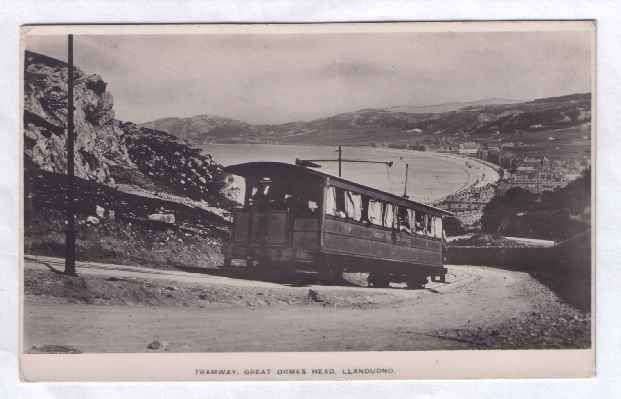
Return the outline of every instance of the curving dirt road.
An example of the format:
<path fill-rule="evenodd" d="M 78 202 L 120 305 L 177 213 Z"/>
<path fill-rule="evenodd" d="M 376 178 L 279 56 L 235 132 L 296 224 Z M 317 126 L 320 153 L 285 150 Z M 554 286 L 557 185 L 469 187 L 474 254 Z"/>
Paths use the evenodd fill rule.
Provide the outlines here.
<path fill-rule="evenodd" d="M 549 290 L 524 273 L 472 266 L 450 266 L 446 284 L 430 283 L 424 290 L 409 290 L 395 286 L 386 290 L 363 287 L 361 276 L 351 275 L 349 284 L 341 286 L 304 285 L 296 286 L 206 274 L 89 263 L 78 264 L 81 280 L 88 293 L 79 297 L 73 282 L 67 292 L 67 276 L 59 277 L 48 268 L 60 267 L 61 259 L 28 257 L 25 265 L 24 346 L 25 352 L 36 352 L 47 346 L 58 345 L 84 352 L 147 352 L 155 350 L 179 352 L 276 351 L 417 350 L 478 348 L 477 342 L 460 335 L 460 331 L 483 331 L 532 314 L 564 314 L 568 310 Z M 154 350 L 146 347 L 156 339 L 160 344 Z M 60 292 L 49 287 L 64 288 Z"/>

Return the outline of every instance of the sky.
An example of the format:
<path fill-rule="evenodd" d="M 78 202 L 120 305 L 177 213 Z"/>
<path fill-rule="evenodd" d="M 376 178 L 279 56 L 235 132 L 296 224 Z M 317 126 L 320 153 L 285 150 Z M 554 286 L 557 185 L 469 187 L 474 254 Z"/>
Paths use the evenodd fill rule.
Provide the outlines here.
<path fill-rule="evenodd" d="M 484 99 L 494 97 L 522 100 L 591 91 L 591 40 L 589 31 L 536 31 L 531 32 L 436 32 L 284 34 L 104 35 L 78 35 L 74 37 L 75 64 L 87 74 L 96 73 L 102 77 L 114 98 L 114 108 L 118 119 L 140 123 L 164 117 L 184 117 L 207 114 L 239 119 L 251 123 L 280 123 L 314 119 L 365 108 L 383 108 L 402 105 L 415 106 Z M 27 37 L 26 48 L 66 61 L 66 36 L 31 36 Z"/>

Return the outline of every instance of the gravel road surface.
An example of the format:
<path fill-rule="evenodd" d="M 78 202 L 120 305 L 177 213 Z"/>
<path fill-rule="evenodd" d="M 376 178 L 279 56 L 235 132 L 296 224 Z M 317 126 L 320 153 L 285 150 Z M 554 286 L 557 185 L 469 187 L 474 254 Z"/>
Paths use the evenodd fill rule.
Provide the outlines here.
<path fill-rule="evenodd" d="M 24 351 L 32 353 L 49 352 L 138 352 L 317 351 L 408 350 L 504 348 L 589 347 L 590 317 L 564 304 L 548 289 L 525 273 L 473 266 L 450 266 L 446 284 L 430 282 L 425 289 L 411 290 L 395 285 L 391 288 L 377 289 L 365 287 L 363 276 L 351 275 L 342 285 L 330 286 L 311 284 L 290 285 L 247 278 L 237 273 L 235 278 L 225 276 L 221 271 L 209 271 L 213 274 L 122 266 L 88 262 L 78 264 L 79 277 L 68 277 L 53 271 L 62 269 L 62 259 L 26 256 L 24 308 Z"/>

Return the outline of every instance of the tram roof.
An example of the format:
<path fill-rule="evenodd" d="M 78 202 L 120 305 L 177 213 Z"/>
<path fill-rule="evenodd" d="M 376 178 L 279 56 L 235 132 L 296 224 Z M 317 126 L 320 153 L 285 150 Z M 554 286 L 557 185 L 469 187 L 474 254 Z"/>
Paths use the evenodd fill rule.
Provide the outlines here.
<path fill-rule="evenodd" d="M 313 176 L 322 179 L 328 179 L 331 181 L 335 181 L 358 187 L 366 191 L 374 192 L 388 199 L 392 202 L 399 205 L 415 208 L 423 208 L 431 212 L 448 216 L 452 216 L 452 213 L 429 205 L 410 200 L 394 194 L 364 185 L 359 183 L 302 166 L 280 162 L 247 162 L 228 166 L 223 169 L 225 172 L 238 175 L 244 177 L 260 178 L 265 176 L 266 172 L 276 174 L 295 174 Z"/>

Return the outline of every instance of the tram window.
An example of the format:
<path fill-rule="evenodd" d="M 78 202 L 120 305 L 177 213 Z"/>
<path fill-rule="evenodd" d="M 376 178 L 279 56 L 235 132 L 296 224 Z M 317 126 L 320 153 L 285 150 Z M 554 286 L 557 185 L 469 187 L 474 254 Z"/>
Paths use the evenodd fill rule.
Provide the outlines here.
<path fill-rule="evenodd" d="M 409 213 L 411 210 L 407 208 L 403 207 L 399 206 L 401 207 L 398 207 L 397 217 L 398 227 L 399 231 L 404 231 L 409 233 L 411 232 L 410 221 L 410 217 Z"/>
<path fill-rule="evenodd" d="M 285 209 L 297 217 L 311 217 L 315 216 L 318 206 L 317 201 L 309 200 L 302 195 L 298 195 L 290 196 L 286 195 L 285 197 L 287 197 L 285 201 L 286 206 Z"/>
<path fill-rule="evenodd" d="M 345 199 L 345 191 L 342 189 L 330 186 L 328 189 L 327 196 L 326 210 L 326 214 L 342 218 L 346 218 Z"/>
<path fill-rule="evenodd" d="M 369 206 L 370 198 L 364 195 L 361 195 L 361 214 L 360 221 L 364 223 L 369 223 Z"/>
<path fill-rule="evenodd" d="M 382 226 L 382 202 L 374 199 L 369 199 L 368 210 L 368 218 L 369 222 L 375 225 Z"/>
<path fill-rule="evenodd" d="M 432 231 L 432 219 L 431 215 L 427 215 L 426 222 L 425 234 L 429 236 L 433 236 Z"/>
<path fill-rule="evenodd" d="M 335 201 L 336 207 L 335 216 L 342 218 L 346 218 L 347 216 L 345 205 L 346 204 L 345 197 L 345 190 L 339 188 L 335 188 Z"/>
<path fill-rule="evenodd" d="M 394 205 L 390 203 L 385 203 L 384 205 L 383 220 L 383 226 L 389 228 L 393 228 L 394 224 Z"/>
<path fill-rule="evenodd" d="M 361 219 L 362 198 L 360 194 L 349 191 L 346 191 L 345 202 L 345 210 L 348 218 L 352 219 L 356 221 L 360 221 Z"/>
<path fill-rule="evenodd" d="M 426 222 L 425 220 L 427 215 L 419 211 L 415 211 L 415 232 L 420 234 L 424 234 L 425 230 Z"/>

